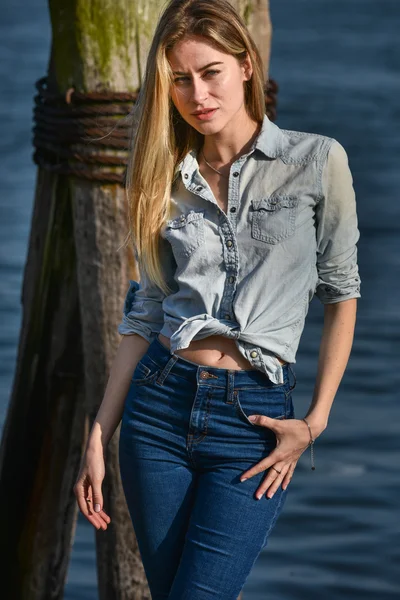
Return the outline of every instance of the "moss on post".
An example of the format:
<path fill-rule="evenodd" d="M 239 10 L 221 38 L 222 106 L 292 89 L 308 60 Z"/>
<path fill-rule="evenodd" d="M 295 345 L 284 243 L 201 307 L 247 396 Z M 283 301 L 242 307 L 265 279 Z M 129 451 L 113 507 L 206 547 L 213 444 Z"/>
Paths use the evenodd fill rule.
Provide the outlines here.
<path fill-rule="evenodd" d="M 96 90 L 101 88 L 113 91 L 136 91 L 140 85 L 149 46 L 162 5 L 159 0 L 135 0 L 128 2 L 124 0 L 76 0 L 68 3 L 63 0 L 49 0 L 53 36 L 54 54 L 57 81 L 60 90 L 65 90 L 73 86 L 83 92 Z"/>

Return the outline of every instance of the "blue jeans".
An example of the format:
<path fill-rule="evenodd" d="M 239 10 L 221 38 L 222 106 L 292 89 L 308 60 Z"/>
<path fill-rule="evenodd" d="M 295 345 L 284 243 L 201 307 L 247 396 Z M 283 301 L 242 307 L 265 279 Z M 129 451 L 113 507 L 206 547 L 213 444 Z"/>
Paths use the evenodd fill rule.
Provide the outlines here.
<path fill-rule="evenodd" d="M 135 368 L 125 403 L 120 432 L 119 457 L 121 478 L 152 600 L 236 600 L 283 507 L 288 490 L 280 486 L 271 499 L 264 496 L 258 501 L 254 494 L 268 471 L 264 471 L 241 483 L 239 476 L 270 453 L 276 444 L 275 434 L 267 428 L 255 425 L 246 416 L 253 414 L 264 414 L 277 419 L 295 418 L 291 393 L 297 381 L 290 364 L 283 364 L 284 384 L 274 384 L 259 370 L 234 370 L 201 365 L 172 354 L 156 337 Z M 289 368 L 294 376 L 294 384 L 290 385 Z"/>

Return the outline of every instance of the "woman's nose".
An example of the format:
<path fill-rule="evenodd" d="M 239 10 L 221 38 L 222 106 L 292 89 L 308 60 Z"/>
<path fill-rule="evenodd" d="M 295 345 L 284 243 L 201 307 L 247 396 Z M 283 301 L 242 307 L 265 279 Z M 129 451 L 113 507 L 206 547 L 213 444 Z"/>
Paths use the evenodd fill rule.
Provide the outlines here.
<path fill-rule="evenodd" d="M 208 95 L 207 83 L 200 80 L 193 80 L 192 86 L 192 90 L 191 99 L 194 104 L 201 104 L 207 99 Z"/>

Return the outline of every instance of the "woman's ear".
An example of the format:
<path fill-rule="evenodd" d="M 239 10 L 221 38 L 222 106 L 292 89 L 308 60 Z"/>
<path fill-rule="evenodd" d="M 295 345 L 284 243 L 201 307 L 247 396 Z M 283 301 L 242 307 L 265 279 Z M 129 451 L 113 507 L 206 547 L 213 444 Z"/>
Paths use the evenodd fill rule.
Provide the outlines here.
<path fill-rule="evenodd" d="M 242 63 L 242 67 L 244 76 L 245 76 L 245 80 L 250 80 L 252 76 L 253 72 L 252 64 L 248 53 L 247 53 L 245 58 Z"/>

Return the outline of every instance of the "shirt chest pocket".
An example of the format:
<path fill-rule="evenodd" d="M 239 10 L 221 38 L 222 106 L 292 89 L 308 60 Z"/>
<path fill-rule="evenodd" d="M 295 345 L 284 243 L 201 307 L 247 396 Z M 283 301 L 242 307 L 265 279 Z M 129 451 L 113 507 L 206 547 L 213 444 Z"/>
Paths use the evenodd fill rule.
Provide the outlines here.
<path fill-rule="evenodd" d="M 164 234 L 166 239 L 170 242 L 175 258 L 189 257 L 195 250 L 205 242 L 204 223 L 204 210 L 199 211 L 191 211 L 188 213 L 180 215 L 167 221 Z"/>
<path fill-rule="evenodd" d="M 253 199 L 251 202 L 252 207 L 251 218 L 251 234 L 252 238 L 271 244 L 276 244 L 290 237 L 295 231 L 297 210 L 299 201 L 299 197 L 288 195 L 275 195 L 258 199 Z"/>

